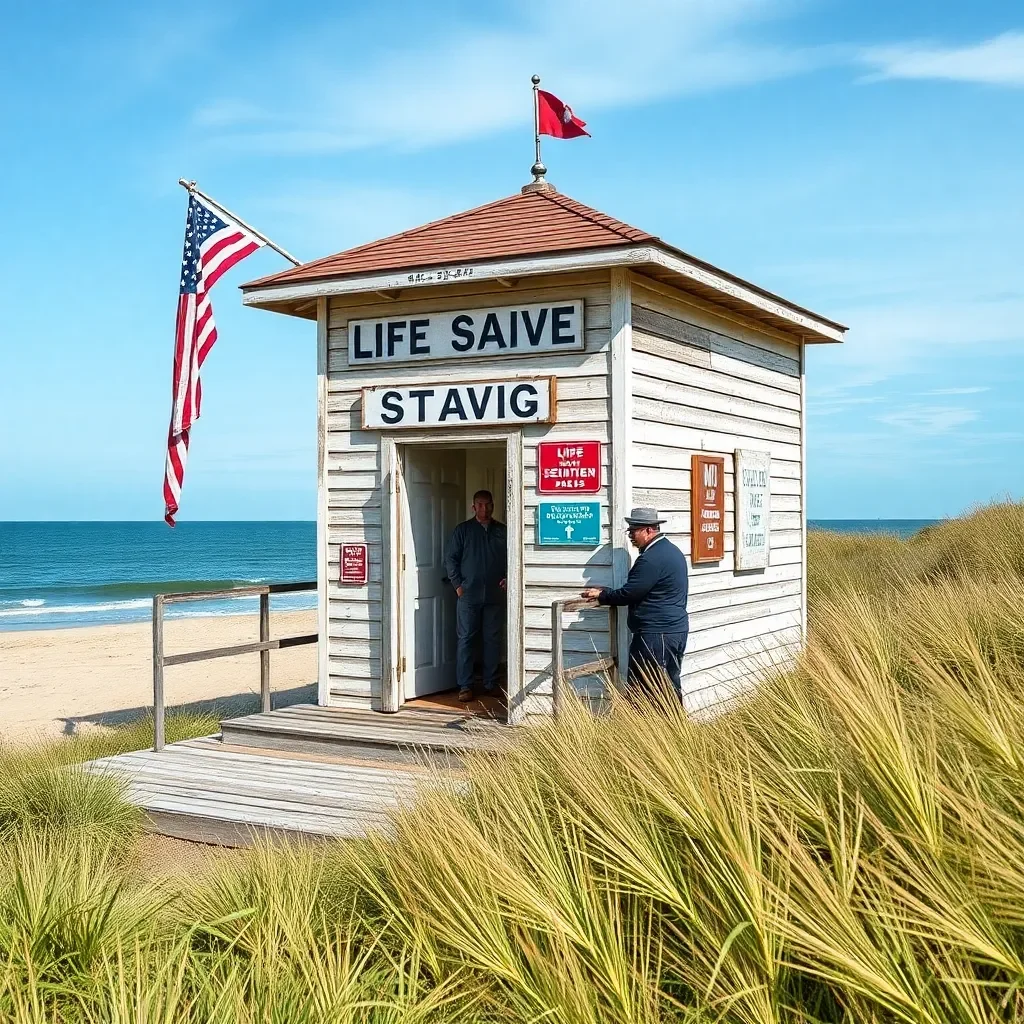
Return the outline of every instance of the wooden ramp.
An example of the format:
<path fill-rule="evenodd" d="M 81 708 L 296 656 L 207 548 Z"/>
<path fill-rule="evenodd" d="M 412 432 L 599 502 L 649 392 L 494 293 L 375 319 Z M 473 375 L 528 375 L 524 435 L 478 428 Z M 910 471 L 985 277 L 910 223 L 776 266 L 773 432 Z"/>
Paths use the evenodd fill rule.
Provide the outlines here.
<path fill-rule="evenodd" d="M 262 837 L 289 838 L 331 838 L 354 837 L 385 826 L 387 812 L 413 800 L 419 787 L 429 783 L 431 774 L 408 765 L 392 766 L 322 758 L 305 758 L 230 747 L 211 737 L 168 745 L 160 753 L 149 750 L 114 756 L 89 763 L 88 770 L 116 775 L 126 784 L 126 797 L 145 812 L 150 830 L 162 835 L 225 846 L 245 846 Z"/>
<path fill-rule="evenodd" d="M 296 706 L 222 722 L 222 735 L 169 744 L 160 751 L 146 750 L 104 758 L 86 764 L 87 770 L 115 775 L 125 783 L 127 798 L 145 812 L 150 830 L 172 837 L 227 846 L 247 846 L 260 837 L 317 839 L 355 837 L 386 826 L 388 812 L 412 802 L 421 786 L 436 784 L 439 777 L 425 765 L 457 769 L 462 754 L 474 749 L 497 750 L 509 732 L 498 720 L 455 711 L 415 708 L 392 714 Z"/>

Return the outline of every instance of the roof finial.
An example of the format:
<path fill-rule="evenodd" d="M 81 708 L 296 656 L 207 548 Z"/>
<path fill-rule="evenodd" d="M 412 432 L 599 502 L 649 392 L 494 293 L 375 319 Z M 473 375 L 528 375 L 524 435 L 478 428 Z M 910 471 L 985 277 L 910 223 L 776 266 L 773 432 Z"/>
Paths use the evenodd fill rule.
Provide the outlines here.
<path fill-rule="evenodd" d="M 541 80 L 539 75 L 534 74 L 531 79 L 533 87 L 535 139 L 535 161 L 531 169 L 534 181 L 522 187 L 521 191 L 525 193 L 534 192 L 553 192 L 557 191 L 553 185 L 545 180 L 547 169 L 541 159 L 541 153 L 538 88 Z"/>

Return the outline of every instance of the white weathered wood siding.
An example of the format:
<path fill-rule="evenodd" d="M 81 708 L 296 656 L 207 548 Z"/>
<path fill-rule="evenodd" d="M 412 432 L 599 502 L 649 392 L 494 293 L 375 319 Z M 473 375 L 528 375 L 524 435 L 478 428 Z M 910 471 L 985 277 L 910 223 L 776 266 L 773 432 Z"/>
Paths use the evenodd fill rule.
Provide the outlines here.
<path fill-rule="evenodd" d="M 609 272 L 595 271 L 523 280 L 511 289 L 493 281 L 437 288 L 416 288 L 390 302 L 375 294 L 331 298 L 327 313 L 326 430 L 324 469 L 326 564 L 320 567 L 327 580 L 327 682 L 321 681 L 321 703 L 380 706 L 383 620 L 382 591 L 382 511 L 380 434 L 361 430 L 360 388 L 392 382 L 432 382 L 451 378 L 450 362 L 351 369 L 347 362 L 347 321 L 464 308 L 583 298 L 585 305 L 585 350 L 557 355 L 467 361 L 461 372 L 475 380 L 551 374 L 558 377 L 558 424 L 522 427 L 525 528 L 523 544 L 525 649 L 523 686 L 529 711 L 543 711 L 550 703 L 550 605 L 556 597 L 576 597 L 583 584 L 604 585 L 611 582 L 610 553 L 606 546 L 594 551 L 536 546 L 536 443 L 544 439 L 599 439 L 606 444 L 604 474 L 608 478 L 609 404 Z M 369 583 L 364 589 L 338 586 L 339 545 L 364 541 L 369 547 Z M 565 642 L 569 651 L 608 651 L 607 616 L 599 613 L 576 622 Z M 451 440 L 472 443 L 472 429 L 451 430 Z M 604 542 L 608 540 L 607 487 L 599 497 L 604 506 Z"/>
<path fill-rule="evenodd" d="M 721 562 L 690 566 L 690 634 L 683 669 L 683 686 L 689 706 L 695 709 L 717 704 L 753 681 L 766 664 L 786 660 L 799 646 L 803 616 L 804 532 L 801 343 L 721 316 L 708 305 L 695 303 L 672 289 L 634 277 L 632 291 L 632 496 L 634 505 L 657 507 L 667 517 L 666 534 L 690 556 L 690 456 L 697 451 L 725 457 L 726 487 L 725 557 Z M 734 571 L 733 451 L 738 448 L 762 449 L 771 453 L 770 502 L 770 561 L 766 570 Z"/>

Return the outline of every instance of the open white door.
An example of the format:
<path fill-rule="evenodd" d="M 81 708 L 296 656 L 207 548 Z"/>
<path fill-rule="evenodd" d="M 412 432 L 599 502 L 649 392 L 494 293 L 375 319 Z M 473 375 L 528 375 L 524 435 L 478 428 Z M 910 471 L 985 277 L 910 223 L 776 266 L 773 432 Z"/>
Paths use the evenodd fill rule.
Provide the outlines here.
<path fill-rule="evenodd" d="M 466 453 L 464 449 L 433 449 L 424 445 L 407 445 L 405 449 L 405 483 L 407 500 L 404 550 L 407 554 L 404 584 L 406 670 L 404 678 L 404 698 L 408 699 L 451 688 L 455 685 L 456 626 L 456 594 L 446 579 L 443 561 L 446 544 L 455 526 L 468 515 L 465 506 Z"/>

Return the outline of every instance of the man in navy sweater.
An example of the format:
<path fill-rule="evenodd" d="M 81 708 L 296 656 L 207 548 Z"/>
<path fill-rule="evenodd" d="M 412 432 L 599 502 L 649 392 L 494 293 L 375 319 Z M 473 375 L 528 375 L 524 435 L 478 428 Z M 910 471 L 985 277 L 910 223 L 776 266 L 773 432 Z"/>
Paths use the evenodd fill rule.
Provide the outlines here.
<path fill-rule="evenodd" d="M 632 635 L 629 651 L 628 685 L 631 690 L 644 690 L 665 671 L 681 701 L 681 665 L 688 634 L 688 577 L 685 555 L 661 533 L 660 526 L 665 522 L 653 508 L 634 508 L 631 515 L 626 517 L 627 535 L 640 552 L 621 588 L 589 588 L 582 593 L 583 597 L 605 605 L 628 606 L 627 626 Z"/>
<path fill-rule="evenodd" d="M 446 574 L 458 596 L 456 670 L 460 702 L 473 700 L 474 651 L 478 641 L 482 639 L 483 687 L 486 693 L 496 692 L 504 621 L 507 566 L 507 526 L 493 518 L 494 503 L 490 491 L 480 490 L 473 495 L 474 517 L 457 525 L 447 544 L 444 563 Z"/>

